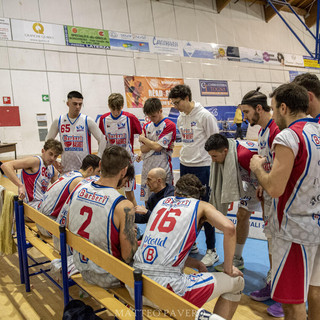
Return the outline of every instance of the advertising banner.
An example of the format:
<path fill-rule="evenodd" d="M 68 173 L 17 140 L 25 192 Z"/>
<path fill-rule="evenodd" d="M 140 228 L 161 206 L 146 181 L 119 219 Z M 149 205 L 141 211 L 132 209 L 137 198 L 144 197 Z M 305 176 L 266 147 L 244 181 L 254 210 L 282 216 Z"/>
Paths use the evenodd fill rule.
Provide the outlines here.
<path fill-rule="evenodd" d="M 62 25 L 51 24 L 36 22 L 11 19 L 12 37 L 13 40 L 22 41 L 42 43 L 52 44 L 65 45 L 65 39 Z"/>
<path fill-rule="evenodd" d="M 280 64 L 284 65 L 284 57 L 282 53 L 278 52 L 279 53 L 270 51 L 264 51 L 262 54 L 264 62 L 264 63 L 271 64 L 279 65 Z"/>
<path fill-rule="evenodd" d="M 320 68 L 320 66 L 317 60 L 308 56 L 303 56 L 304 62 L 304 67 L 307 68 Z"/>
<path fill-rule="evenodd" d="M 11 33 L 10 23 L 10 19 L 8 18 L 0 18 L 0 40 L 12 40 Z"/>
<path fill-rule="evenodd" d="M 240 56 L 240 60 L 241 62 L 258 63 L 262 63 L 264 62 L 262 52 L 263 51 L 246 48 L 240 47 L 239 50 Z"/>
<path fill-rule="evenodd" d="M 127 33 L 123 33 L 111 31 L 109 32 L 110 40 L 110 45 L 112 49 L 128 51 L 149 52 L 149 42 L 150 36 L 142 35 L 136 35 Z"/>
<path fill-rule="evenodd" d="M 170 39 L 166 38 L 153 37 L 149 43 L 150 47 L 150 51 L 151 53 L 162 54 L 167 54 L 183 56 L 182 49 L 182 47 L 179 40 Z"/>
<path fill-rule="evenodd" d="M 188 57 L 199 58 L 210 59 L 214 59 L 214 55 L 213 52 L 212 47 L 210 44 L 206 43 L 195 42 L 189 41 L 181 41 L 182 46 L 183 50 L 183 56 Z"/>
<path fill-rule="evenodd" d="M 304 63 L 303 56 L 299 55 L 289 54 L 284 54 L 284 64 L 287 66 L 293 66 L 300 67 L 304 67 Z"/>
<path fill-rule="evenodd" d="M 176 85 L 184 83 L 183 79 L 169 78 L 143 77 L 137 76 L 124 76 L 124 81 L 127 104 L 127 108 L 142 108 L 145 102 L 149 98 L 158 98 L 162 103 L 162 107 L 170 106 L 170 102 L 168 100 L 168 96 L 171 89 Z"/>
<path fill-rule="evenodd" d="M 301 74 L 302 74 L 307 72 L 297 71 L 289 71 L 289 75 L 290 81 L 291 82 L 293 81 L 295 77 Z"/>
<path fill-rule="evenodd" d="M 227 81 L 211 80 L 199 80 L 200 88 L 200 92 L 201 96 L 229 96 L 228 83 Z"/>
<path fill-rule="evenodd" d="M 110 49 L 109 34 L 107 30 L 88 28 L 73 26 L 64 26 L 65 36 L 66 45 L 73 46 L 104 49 Z"/>

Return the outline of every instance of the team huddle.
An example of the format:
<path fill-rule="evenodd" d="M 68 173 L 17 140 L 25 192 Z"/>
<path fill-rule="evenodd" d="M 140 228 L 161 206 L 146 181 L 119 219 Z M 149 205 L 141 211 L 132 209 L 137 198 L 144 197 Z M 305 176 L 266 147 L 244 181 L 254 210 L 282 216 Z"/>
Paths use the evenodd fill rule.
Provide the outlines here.
<path fill-rule="evenodd" d="M 193 101 L 190 88 L 185 85 L 178 85 L 171 89 L 168 99 L 179 112 L 177 125 L 163 115 L 161 101 L 156 98 L 147 99 L 142 110 L 149 120 L 141 129 L 140 121 L 132 114 L 123 110 L 124 100 L 121 94 L 113 93 L 108 98 L 109 112 L 101 116 L 98 125 L 89 117 L 80 113 L 83 101 L 82 94 L 74 90 L 68 94 L 67 105 L 70 111 L 53 121 L 40 156 L 29 157 L 4 163 L 1 168 L 9 179 L 18 187 L 19 198 L 60 224 L 66 224 L 70 231 L 86 239 L 117 258 L 142 270 L 145 275 L 199 307 L 208 301 L 219 297 L 212 312 L 226 319 L 232 319 L 240 300 L 245 284 L 242 272 L 244 261 L 242 254 L 249 230 L 249 220 L 252 212 L 262 210 L 269 250 L 270 267 L 265 287 L 250 294 L 251 299 L 262 301 L 271 298 L 277 302 L 273 307 L 279 314 L 284 313 L 285 319 L 307 319 L 305 302 L 308 301 L 308 320 L 318 319 L 320 290 L 320 197 L 320 80 L 314 75 L 307 73 L 296 77 L 292 83 L 280 85 L 271 95 L 271 108 L 267 103 L 267 96 L 258 89 L 247 92 L 240 104 L 245 120 L 252 126 L 257 124 L 261 126 L 257 142 L 229 139 L 220 134 L 215 117 L 199 103 Z M 73 249 L 72 253 L 74 264 L 87 282 L 107 288 L 121 285 L 119 280 Z M 183 138 L 180 153 L 180 179 L 173 185 L 172 155 L 177 128 Z M 215 248 L 215 227 L 223 232 L 224 263 L 215 266 L 216 272 L 208 272 L 207 268 L 219 261 Z M 190 252 L 197 252 L 196 239 L 203 226 L 205 231 L 207 251 L 201 261 L 189 256 Z M 138 205 L 134 195 L 136 187 L 134 161 L 142 161 L 140 199 L 146 206 Z M 239 201 L 236 226 L 226 217 L 229 203 Z M 91 133 L 99 143 L 98 155 L 91 154 Z M 135 135 L 139 135 L 140 152 L 135 156 L 133 145 Z M 137 223 L 147 224 L 142 238 L 137 235 Z M 182 272 L 186 266 L 196 269 L 200 272 L 188 275 Z M 39 231 L 45 236 L 51 235 L 39 225 Z M 144 304 L 157 308 L 151 301 L 145 299 Z M 14 172 L 21 168 L 20 179 Z M 128 287 L 129 292 L 133 297 L 133 289 Z M 59 132 L 60 141 L 54 139 Z M 61 155 L 61 163 L 56 159 Z M 121 193 L 123 187 L 125 196 Z"/>

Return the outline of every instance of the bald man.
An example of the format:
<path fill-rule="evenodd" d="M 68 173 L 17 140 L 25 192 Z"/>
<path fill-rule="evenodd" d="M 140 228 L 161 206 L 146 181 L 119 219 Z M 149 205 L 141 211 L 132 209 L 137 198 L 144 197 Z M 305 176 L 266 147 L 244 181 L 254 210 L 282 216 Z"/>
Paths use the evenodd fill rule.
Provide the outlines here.
<path fill-rule="evenodd" d="M 149 189 L 152 193 L 147 200 L 146 207 L 140 205 L 136 206 L 135 223 L 147 223 L 149 219 L 151 213 L 154 208 L 160 200 L 166 197 L 173 196 L 174 194 L 174 187 L 166 182 L 166 178 L 167 176 L 166 171 L 162 168 L 153 168 L 148 172 L 147 179 L 147 183 Z"/>

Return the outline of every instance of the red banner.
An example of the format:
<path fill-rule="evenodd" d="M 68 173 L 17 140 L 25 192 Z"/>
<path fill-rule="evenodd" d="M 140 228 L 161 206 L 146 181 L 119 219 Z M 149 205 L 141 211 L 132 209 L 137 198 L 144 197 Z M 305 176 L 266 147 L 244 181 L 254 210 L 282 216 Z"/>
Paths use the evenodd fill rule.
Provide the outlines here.
<path fill-rule="evenodd" d="M 145 102 L 149 98 L 158 98 L 162 102 L 162 106 L 166 107 L 170 106 L 170 102 L 168 100 L 168 96 L 171 89 L 175 86 L 179 84 L 184 84 L 183 79 L 169 78 L 146 77 L 134 76 L 124 76 L 125 94 L 126 92 L 127 106 L 129 108 L 142 108 Z"/>

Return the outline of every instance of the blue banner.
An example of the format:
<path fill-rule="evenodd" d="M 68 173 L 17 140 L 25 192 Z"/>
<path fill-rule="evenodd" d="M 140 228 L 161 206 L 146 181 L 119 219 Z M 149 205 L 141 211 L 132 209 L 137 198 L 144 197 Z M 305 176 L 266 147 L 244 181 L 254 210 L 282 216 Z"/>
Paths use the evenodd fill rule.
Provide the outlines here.
<path fill-rule="evenodd" d="M 229 96 L 228 83 L 227 81 L 211 80 L 199 80 L 200 86 L 200 90 L 201 96 Z"/>

